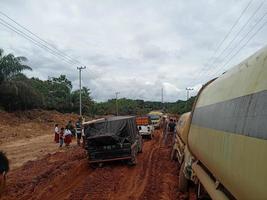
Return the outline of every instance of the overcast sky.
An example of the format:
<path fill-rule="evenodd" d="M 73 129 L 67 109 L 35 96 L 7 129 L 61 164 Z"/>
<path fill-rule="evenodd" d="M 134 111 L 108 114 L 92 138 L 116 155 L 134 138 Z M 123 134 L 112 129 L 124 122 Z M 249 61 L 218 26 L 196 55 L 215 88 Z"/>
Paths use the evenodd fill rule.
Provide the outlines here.
<path fill-rule="evenodd" d="M 267 20 L 265 14 L 267 10 L 267 1 L 261 6 L 262 0 L 252 0 L 244 14 L 216 54 L 218 56 L 231 41 L 253 13 L 256 13 L 229 48 L 222 55 L 219 59 L 209 62 L 219 44 L 224 38 L 238 18 L 250 0 L 133 0 L 49 0 L 45 1 L 37 0 L 0 0 L 0 11 L 4 13 L 42 38 L 52 44 L 61 51 L 78 60 L 88 68 L 82 73 L 82 84 L 91 89 L 92 97 L 98 101 L 104 101 L 115 97 L 115 92 L 120 92 L 119 97 L 157 101 L 161 101 L 161 88 L 164 87 L 164 101 L 175 101 L 186 98 L 185 87 L 194 87 L 196 91 L 204 82 L 221 73 L 252 54 L 267 44 L 267 30 L 266 26 L 224 67 L 224 63 L 236 52 L 229 54 L 231 49 L 237 51 Z M 65 73 L 73 83 L 75 90 L 78 86 L 78 76 L 77 65 L 71 65 L 62 61 L 15 33 L 0 24 L 0 47 L 7 53 L 26 56 L 33 71 L 26 74 L 30 77 L 34 76 L 44 80 L 51 76 L 58 76 Z M 0 20 L 2 19 L 13 25 L 16 25 L 0 14 Z M 247 35 L 247 39 L 241 39 Z M 252 27 L 253 31 L 249 32 Z M 261 21 L 257 22 L 262 17 Z"/>

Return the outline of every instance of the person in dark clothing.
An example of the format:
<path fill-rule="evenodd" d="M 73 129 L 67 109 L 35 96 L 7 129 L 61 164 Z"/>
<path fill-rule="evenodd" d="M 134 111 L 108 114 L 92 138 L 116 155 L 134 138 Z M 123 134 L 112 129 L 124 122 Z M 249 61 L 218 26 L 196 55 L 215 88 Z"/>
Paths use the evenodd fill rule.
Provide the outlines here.
<path fill-rule="evenodd" d="M 79 119 L 76 123 L 76 127 L 77 141 L 77 145 L 79 145 L 80 146 L 82 134 L 82 122 L 81 121 L 83 120 Z"/>
<path fill-rule="evenodd" d="M 2 193 L 5 187 L 6 181 L 6 175 L 9 170 L 9 162 L 4 152 L 0 151 L 0 196 L 1 198 L 1 193 Z"/>
<path fill-rule="evenodd" d="M 62 127 L 60 132 L 59 135 L 59 141 L 60 147 L 62 147 L 64 142 L 64 128 Z"/>
<path fill-rule="evenodd" d="M 174 132 L 175 130 L 176 125 L 174 121 L 172 120 L 174 119 L 170 119 L 170 121 L 168 125 L 169 127 L 169 132 Z"/>
<path fill-rule="evenodd" d="M 69 121 L 66 127 L 67 129 L 71 131 L 72 135 L 72 137 L 74 137 L 75 139 L 76 135 L 75 129 L 72 123 L 72 121 Z"/>
<path fill-rule="evenodd" d="M 164 140 L 164 144 L 167 145 L 167 140 L 169 144 L 170 140 L 170 139 L 167 138 L 171 138 L 171 140 L 173 140 L 173 138 L 175 131 L 176 123 L 172 120 L 174 119 L 170 119 L 168 123 L 168 129 L 165 135 Z M 171 141 L 172 144 L 173 141 Z"/>

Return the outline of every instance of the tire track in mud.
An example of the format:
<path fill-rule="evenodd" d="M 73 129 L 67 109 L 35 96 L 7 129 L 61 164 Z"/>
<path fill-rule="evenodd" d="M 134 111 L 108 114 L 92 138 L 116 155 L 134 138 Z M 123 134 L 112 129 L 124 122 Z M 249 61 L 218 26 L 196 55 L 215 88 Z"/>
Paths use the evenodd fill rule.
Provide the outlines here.
<path fill-rule="evenodd" d="M 118 163 L 106 164 L 108 165 L 95 170 L 87 177 L 85 179 L 80 186 L 71 192 L 69 199 L 76 200 L 80 199 L 121 200 L 128 199 L 132 200 L 139 199 L 178 199 L 177 192 L 178 183 L 177 168 L 175 163 L 170 161 L 170 156 L 171 148 L 162 145 L 162 137 L 159 131 L 155 135 L 154 140 L 146 141 L 144 146 L 143 153 L 138 155 L 138 164 L 133 167 L 129 167 L 124 164 Z"/>
<path fill-rule="evenodd" d="M 158 132 L 152 141 L 147 141 L 143 153 L 145 155 L 140 155 L 139 160 L 142 160 L 137 165 L 130 176 L 126 176 L 126 183 L 128 186 L 127 188 L 123 187 L 121 188 L 119 193 L 115 194 L 111 199 L 139 199 L 140 196 L 149 182 L 149 174 L 151 173 L 151 169 L 153 169 L 153 162 L 152 158 L 154 157 L 154 154 L 159 147 L 159 134 Z"/>

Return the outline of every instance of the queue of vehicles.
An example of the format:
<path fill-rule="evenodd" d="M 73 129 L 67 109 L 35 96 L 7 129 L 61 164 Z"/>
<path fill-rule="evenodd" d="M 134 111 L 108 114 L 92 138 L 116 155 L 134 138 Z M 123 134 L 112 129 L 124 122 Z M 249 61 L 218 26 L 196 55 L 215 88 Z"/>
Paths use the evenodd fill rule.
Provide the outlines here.
<path fill-rule="evenodd" d="M 85 135 L 87 153 L 91 166 L 102 165 L 102 163 L 112 161 L 119 160 L 123 160 L 127 161 L 131 165 L 135 165 L 137 162 L 137 154 L 142 152 L 142 144 L 143 146 L 142 138 L 147 137 L 152 140 L 153 134 L 155 128 L 149 115 L 145 116 L 136 117 L 132 116 L 121 116 L 102 118 L 85 122 L 83 123 Z M 155 117 L 158 114 L 154 114 Z"/>
<path fill-rule="evenodd" d="M 188 189 L 189 181 L 197 185 L 197 196 L 200 197 L 207 195 L 213 199 L 225 200 L 234 199 L 260 199 L 267 199 L 267 191 L 265 187 L 267 183 L 267 122 L 267 48 L 264 48 L 235 67 L 223 74 L 219 77 L 208 82 L 199 91 L 191 112 L 183 114 L 178 121 L 172 155 L 173 158 L 177 159 L 180 167 L 179 174 L 179 191 L 186 193 Z M 118 121 L 115 129 L 108 122 L 111 120 L 106 120 L 98 122 L 102 128 L 93 135 L 87 134 L 87 141 L 100 142 L 100 147 L 88 147 L 88 152 L 91 162 L 99 162 L 120 159 L 127 159 L 136 164 L 136 154 L 142 150 L 142 136 L 146 136 L 153 137 L 153 130 L 160 127 L 161 119 L 163 115 L 161 112 L 155 111 L 144 117 L 134 118 L 126 118 L 132 122 L 124 126 Z M 129 128 L 133 133 L 131 137 L 126 134 L 121 134 Z M 105 138 L 105 144 L 102 144 L 102 138 Z M 95 125 L 92 129 L 97 129 Z"/>
<path fill-rule="evenodd" d="M 177 159 L 180 166 L 179 183 L 179 190 L 185 193 L 188 189 L 188 183 L 193 181 L 198 187 L 197 196 L 200 197 L 207 193 L 213 199 L 225 200 L 230 199 L 235 199 L 250 200 L 254 199 L 261 200 L 267 199 L 267 192 L 266 188 L 267 180 L 267 102 L 267 48 L 264 48 L 219 77 L 210 81 L 202 87 L 198 94 L 194 105 L 192 111 L 181 116 L 178 123 L 176 137 L 172 155 Z"/>

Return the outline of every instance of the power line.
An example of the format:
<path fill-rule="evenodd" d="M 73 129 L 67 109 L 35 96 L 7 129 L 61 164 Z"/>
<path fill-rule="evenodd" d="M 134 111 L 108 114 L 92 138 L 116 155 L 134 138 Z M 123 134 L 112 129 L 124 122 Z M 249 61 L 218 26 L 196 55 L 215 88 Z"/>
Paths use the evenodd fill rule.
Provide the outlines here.
<path fill-rule="evenodd" d="M 238 42 L 232 49 L 224 58 L 224 59 L 228 57 L 239 45 L 240 44 L 244 41 L 244 40 L 256 27 L 266 16 L 267 15 L 267 11 L 262 17 L 261 15 L 261 18 L 256 21 L 256 22 L 252 27 L 245 35 L 245 36 L 242 37 L 241 40 L 238 41 Z"/>
<path fill-rule="evenodd" d="M 0 17 L 0 24 L 1 24 L 7 28 L 11 30 L 21 36 L 27 40 L 31 42 L 40 48 L 45 49 L 43 50 L 47 51 L 56 57 L 60 60 L 62 60 L 69 64 L 73 65 L 73 63 L 68 60 L 67 60 L 64 58 L 58 56 L 57 54 L 53 53 L 53 51 L 49 50 L 50 49 L 44 46 L 45 45 L 40 45 L 39 43 L 35 41 L 26 34 L 17 29 L 11 25 L 5 22 L 3 23 Z"/>
<path fill-rule="evenodd" d="M 37 46 L 47 51 L 61 60 L 62 60 L 69 64 L 73 65 L 77 65 L 77 62 L 73 61 L 75 60 L 73 59 L 68 56 L 61 55 L 64 54 L 59 52 L 61 51 L 57 50 L 53 50 L 56 48 L 52 47 L 52 48 L 42 43 L 34 38 L 28 34 L 17 28 L 6 21 L 2 18 L 0 18 L 1 24 L 7 28 L 18 34 L 29 41 L 33 43 Z"/>
<path fill-rule="evenodd" d="M 225 59 L 232 54 L 238 47 L 249 35 L 254 29 L 255 31 L 256 26 L 262 21 L 267 14 L 266 12 L 253 26 L 245 35 L 244 37 L 243 35 L 243 39 L 242 37 L 237 44 L 237 45 L 233 46 L 235 47 L 226 55 L 224 59 Z M 218 66 L 218 70 L 214 73 L 213 73 L 211 77 L 218 73 L 219 72 L 238 54 L 236 53 L 234 53 L 234 55 L 229 58 L 226 62 L 219 67 Z M 267 22 L 265 22 L 258 30 L 256 33 L 262 29 L 265 25 Z M 251 35 L 253 36 L 252 38 L 250 37 L 248 41 L 248 42 L 244 43 L 247 44 L 256 34 Z M 240 49 L 238 50 L 236 51 L 239 52 L 242 50 Z M 246 46 L 245 44 L 244 46 L 240 47 L 242 48 Z"/>
<path fill-rule="evenodd" d="M 238 46 L 242 44 L 242 43 L 256 27 L 264 18 L 267 14 L 267 13 L 264 13 L 256 22 L 244 36 L 238 41 L 236 45 L 233 46 L 226 56 L 222 59 L 220 60 L 224 60 L 234 52 Z M 248 19 L 231 41 L 230 41 L 228 45 L 223 51 L 225 51 L 225 49 L 228 49 L 244 29 L 249 23 L 256 14 L 262 7 L 265 2 L 266 1 L 262 1 L 253 13 Z M 218 70 L 214 73 L 211 72 L 215 70 L 216 69 L 210 69 L 211 73 L 209 73 L 208 77 L 213 77 L 231 61 L 242 49 L 239 49 L 234 55 L 218 68 L 220 69 Z M 246 42 L 247 43 L 240 48 L 242 48 L 246 46 L 246 45 L 256 34 Z M 204 78 L 202 79 L 200 78 L 200 82 L 204 81 L 205 80 Z M 264 24 L 263 27 L 261 27 L 259 31 L 264 27 Z M 204 76 L 200 76 L 198 77 L 203 77 Z M 221 52 L 220 57 L 222 54 Z M 219 57 L 218 55 L 217 60 Z M 203 70 L 202 73 L 203 75 Z"/>
<path fill-rule="evenodd" d="M 246 22 L 240 29 L 234 37 L 224 49 L 217 57 L 213 62 L 212 65 L 216 63 L 215 62 L 220 58 L 220 56 L 224 55 L 222 54 L 226 52 L 226 51 L 232 44 L 235 40 L 240 34 L 243 30 L 249 23 L 253 17 L 257 14 L 257 12 L 261 9 L 265 2 L 265 1 L 266 0 L 262 1 L 255 11 L 253 13 Z"/>
<path fill-rule="evenodd" d="M 213 56 L 210 57 L 211 60 L 212 58 L 215 54 L 216 54 L 219 49 L 223 44 L 231 33 L 235 27 L 238 23 L 239 21 L 242 17 L 246 11 L 249 7 L 250 5 L 253 1 L 254 0 L 250 0 L 246 6 L 243 10 L 240 15 L 230 29 L 223 39 L 219 44 L 214 52 Z"/>
<path fill-rule="evenodd" d="M 266 22 L 262 24 L 263 25 L 259 27 L 256 32 L 255 31 L 253 35 L 251 35 L 251 36 L 246 42 L 246 43 L 237 50 L 227 61 L 224 65 L 223 68 L 220 69 L 213 74 L 213 76 L 215 75 L 229 63 L 242 49 L 256 36 L 258 32 L 262 30 L 265 26 L 266 24 L 267 26 L 267 20 Z"/>
<path fill-rule="evenodd" d="M 63 52 L 62 52 L 56 48 L 54 46 L 43 39 L 36 34 L 31 31 L 22 25 L 17 22 L 6 14 L 1 11 L 0 10 L 0 14 L 4 16 L 10 20 L 23 29 L 43 42 L 48 45 L 60 54 L 60 55 L 65 57 L 76 62 L 78 64 L 82 64 L 79 61 L 72 58 Z"/>
<path fill-rule="evenodd" d="M 56 50 L 60 54 L 65 57 L 66 57 L 71 60 L 75 61 L 76 63 L 81 64 L 78 60 L 72 58 L 63 52 L 54 47 L 55 46 L 51 44 L 46 41 L 40 37 L 36 34 L 31 31 L 22 25 L 17 22 L 6 14 L 1 11 L 0 10 L 0 14 L 4 16 L 13 22 L 20 27 L 25 30 L 29 33 L 37 38 L 43 42 L 48 45 L 52 48 Z"/>
<path fill-rule="evenodd" d="M 220 48 L 226 40 L 240 20 L 247 10 L 253 1 L 254 0 L 250 0 L 246 6 L 242 11 L 241 13 L 235 22 L 231 27 L 229 31 L 227 33 L 223 39 L 216 48 L 211 56 L 208 60 L 206 67 L 203 68 L 202 72 L 201 72 L 195 76 L 194 75 L 193 79 L 198 80 L 202 75 L 204 70 L 208 68 L 210 64 L 209 64 Z"/>

